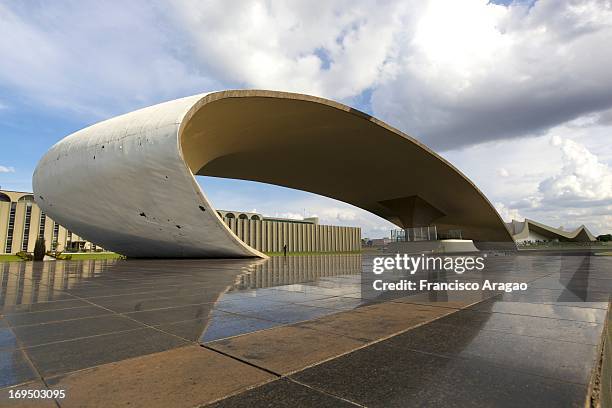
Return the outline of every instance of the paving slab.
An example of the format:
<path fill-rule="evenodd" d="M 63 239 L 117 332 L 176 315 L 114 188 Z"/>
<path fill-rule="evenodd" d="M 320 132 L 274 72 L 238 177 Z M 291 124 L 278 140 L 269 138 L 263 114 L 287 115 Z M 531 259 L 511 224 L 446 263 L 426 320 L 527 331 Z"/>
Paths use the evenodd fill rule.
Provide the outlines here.
<path fill-rule="evenodd" d="M 240 336 L 206 343 L 206 347 L 213 349 L 279 374 L 287 374 L 351 351 L 366 344 L 364 341 L 360 341 L 343 336 L 319 331 L 303 327 L 283 326 Z"/>
<path fill-rule="evenodd" d="M 26 356 L 22 350 L 18 349 L 14 349 L 10 350 L 0 351 L 0 387 L 4 387 L 14 385 L 34 379 L 38 377 L 31 365 L 27 360 Z"/>
<path fill-rule="evenodd" d="M 508 369 L 481 361 L 449 358 L 391 347 L 381 342 L 295 374 L 291 378 L 318 390 L 370 407 L 532 407 L 580 407 L 584 405 L 585 386 L 558 381 Z"/>
<path fill-rule="evenodd" d="M 64 389 L 67 397 L 61 401 L 61 407 L 114 407 L 119 406 L 142 407 L 189 407 L 200 406 L 246 389 L 276 379 L 273 375 L 207 349 L 193 345 L 104 365 L 63 376 L 55 377 L 49 380 L 49 384 L 52 389 Z"/>
<path fill-rule="evenodd" d="M 102 308 L 91 305 L 78 307 L 68 309 L 50 310 L 28 313 L 9 313 L 4 316 L 8 323 L 13 327 L 21 326 L 44 323 L 95 316 L 106 315 L 110 314 L 111 312 Z"/>
<path fill-rule="evenodd" d="M 545 339 L 496 331 L 482 330 L 482 328 L 471 326 L 466 327 L 445 325 L 438 322 L 433 322 L 391 338 L 384 343 L 399 353 L 414 350 L 430 354 L 452 358 L 473 359 L 514 370 L 577 384 L 589 384 L 591 371 L 598 356 L 598 347 L 593 345 Z"/>
<path fill-rule="evenodd" d="M 122 316 L 112 315 L 104 315 L 104 316 L 71 320 L 40 324 L 16 327 L 13 330 L 21 342 L 24 347 L 28 347 L 92 336 L 141 328 L 145 327 L 134 321 Z"/>
<path fill-rule="evenodd" d="M 572 342 L 597 346 L 601 340 L 602 325 L 597 323 L 533 316 L 499 313 L 486 313 L 470 310 L 460 310 L 437 321 L 437 324 L 452 325 L 447 329 L 451 331 L 472 328 L 476 330 L 489 330 L 552 340 Z"/>
<path fill-rule="evenodd" d="M 241 408 L 264 407 L 272 408 L 291 407 L 306 407 L 329 408 L 358 407 L 356 404 L 313 389 L 285 378 L 283 378 L 231 397 L 222 400 L 208 406 L 211 408 Z"/>
<path fill-rule="evenodd" d="M 186 345 L 187 342 L 174 336 L 149 328 L 144 328 L 124 332 L 114 333 L 60 342 L 33 347 L 25 349 L 33 363 L 45 377 L 78 370 L 133 357 L 162 351 Z"/>
<path fill-rule="evenodd" d="M 491 298 L 468 308 L 471 310 L 498 313 L 514 314 L 519 315 L 544 317 L 596 323 L 602 324 L 606 315 L 606 310 L 597 308 L 588 308 L 576 306 L 531 303 L 512 301 L 505 301 L 499 298 Z"/>
<path fill-rule="evenodd" d="M 39 380 L 29 382 L 11 387 L 4 388 L 0 389 L 0 407 L 23 408 L 57 408 L 58 406 L 53 398 L 15 398 L 15 392 L 19 391 L 36 390 L 46 390 L 48 389 L 43 382 Z M 13 398 L 11 398 L 11 392 L 13 392 Z"/>
<path fill-rule="evenodd" d="M 454 312 L 454 310 L 450 309 L 411 304 L 394 303 L 390 302 L 362 307 L 354 310 L 335 314 L 301 323 L 296 326 L 332 333 L 367 342 L 381 339 Z"/>

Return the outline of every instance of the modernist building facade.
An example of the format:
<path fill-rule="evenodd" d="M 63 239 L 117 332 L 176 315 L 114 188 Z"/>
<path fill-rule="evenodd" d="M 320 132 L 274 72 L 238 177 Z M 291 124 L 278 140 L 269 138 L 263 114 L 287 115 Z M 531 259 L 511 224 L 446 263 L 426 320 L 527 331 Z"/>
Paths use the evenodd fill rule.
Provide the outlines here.
<path fill-rule="evenodd" d="M 583 225 L 571 231 L 566 231 L 559 228 L 555 228 L 526 218 L 524 221 L 513 220 L 506 224 L 516 242 L 520 244 L 551 241 L 554 242 L 592 242 L 596 240 L 596 237 Z"/>
<path fill-rule="evenodd" d="M 326 225 L 320 225 L 317 217 L 302 220 L 268 217 L 258 213 L 218 210 L 218 214 L 231 231 L 245 243 L 262 252 L 283 252 L 285 244 L 289 252 L 351 252 L 360 250 L 361 228 Z M 99 246 L 79 236 L 50 218 L 35 202 L 32 193 L 0 190 L 0 253 L 13 254 L 20 252 L 32 252 L 37 238 L 44 238 L 49 251 L 81 251 L 104 250 Z"/>
<path fill-rule="evenodd" d="M 262 252 L 283 252 L 286 244 L 288 252 L 352 252 L 361 250 L 361 230 L 357 227 L 351 227 L 327 225 L 319 225 L 317 217 L 296 220 L 283 218 L 265 217 L 257 213 L 240 213 L 233 211 L 218 210 L 217 212 L 228 227 L 238 238 L 251 247 Z"/>
<path fill-rule="evenodd" d="M 63 251 L 67 249 L 76 250 L 96 250 L 100 248 L 59 224 L 50 217 L 35 203 L 33 193 L 23 192 L 0 190 L 0 253 L 13 254 L 20 252 L 33 252 L 35 243 L 38 238 L 44 238 L 47 250 L 56 251 Z"/>

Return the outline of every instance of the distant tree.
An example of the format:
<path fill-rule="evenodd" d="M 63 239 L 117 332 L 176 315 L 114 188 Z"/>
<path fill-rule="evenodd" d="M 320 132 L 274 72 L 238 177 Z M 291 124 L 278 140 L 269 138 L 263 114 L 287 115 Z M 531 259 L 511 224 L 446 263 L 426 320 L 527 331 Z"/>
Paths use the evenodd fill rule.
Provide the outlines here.
<path fill-rule="evenodd" d="M 42 261 L 44 258 L 46 251 L 46 246 L 44 238 L 38 238 L 35 244 L 33 256 L 34 261 Z"/>
<path fill-rule="evenodd" d="M 612 241 L 612 234 L 604 234 L 597 236 L 597 240 L 600 241 L 604 242 L 608 242 Z"/>

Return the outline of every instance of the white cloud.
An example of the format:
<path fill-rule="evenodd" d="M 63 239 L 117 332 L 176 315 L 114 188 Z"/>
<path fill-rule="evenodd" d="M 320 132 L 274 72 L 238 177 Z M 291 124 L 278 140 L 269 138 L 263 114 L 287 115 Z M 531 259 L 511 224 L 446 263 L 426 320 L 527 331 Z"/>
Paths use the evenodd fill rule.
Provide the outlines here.
<path fill-rule="evenodd" d="M 520 1 L 507 7 L 484 0 L 364 1 L 335 0 L 322 2 L 269 0 L 239 1 L 161 1 L 42 3 L 32 7 L 18 2 L 0 5 L 0 51 L 4 58 L 0 68 L 0 83 L 36 102 L 99 117 L 187 94 L 229 87 L 269 88 L 310 93 L 351 102 L 369 91 L 373 113 L 439 150 L 530 134 L 586 114 L 612 109 L 612 46 L 612 6 L 606 1 L 539 0 L 531 6 Z"/>
<path fill-rule="evenodd" d="M 382 2 L 366 1 L 358 3 L 346 0 L 318 2 L 315 7 L 311 1 L 235 1 L 228 8 L 224 1 L 210 2 L 205 6 L 197 0 L 181 0 L 173 3 L 177 23 L 184 27 L 197 59 L 215 76 L 250 87 L 302 92 L 336 98 L 346 98 L 354 96 L 377 83 L 385 71 L 392 70 L 396 62 L 393 58 L 398 45 L 396 36 L 411 17 L 404 18 L 409 7 L 416 11 L 418 2 Z"/>
<path fill-rule="evenodd" d="M 508 170 L 502 167 L 496 170 L 496 174 L 501 177 L 509 177 L 510 174 L 509 174 Z"/>
<path fill-rule="evenodd" d="M 89 118 L 98 119 L 158 102 L 194 93 L 215 86 L 217 82 L 199 74 L 197 70 L 184 62 L 179 34 L 163 20 L 163 6 L 139 1 L 130 2 L 110 1 L 101 3 L 93 2 L 41 3 L 34 5 L 16 2 L 0 4 L 0 52 L 3 57 L 0 66 L 0 83 L 6 90 L 20 94 L 20 99 L 32 106 L 41 105 L 72 113 L 76 112 Z"/>
<path fill-rule="evenodd" d="M 304 218 L 301 214 L 297 213 L 289 212 L 277 212 L 271 215 L 269 214 L 262 214 L 265 216 L 269 216 L 277 218 L 284 218 L 298 220 L 303 220 Z"/>
<path fill-rule="evenodd" d="M 564 225 L 568 230 L 584 224 L 597 234 L 612 231 L 612 195 L 610 191 L 612 187 L 612 170 L 609 164 L 593 152 L 587 145 L 596 148 L 606 143 L 601 144 L 599 130 L 591 126 L 581 130 L 584 134 L 578 133 L 566 124 L 553 129 L 552 134 L 530 139 L 525 139 L 518 143 L 510 141 L 482 145 L 452 153 L 453 161 L 466 171 L 489 198 L 496 203 L 496 208 L 505 220 L 515 217 L 527 217 L 554 226 Z M 496 169 L 503 168 L 510 168 L 508 177 L 489 177 Z M 483 158 L 474 163 L 473 157 Z"/>
<path fill-rule="evenodd" d="M 399 50 L 396 74 L 375 89 L 372 96 L 374 113 L 439 150 L 469 145 L 485 141 L 521 136 L 546 129 L 589 112 L 600 111 L 612 107 L 612 71 L 608 69 L 612 56 L 612 48 L 607 46 L 612 39 L 612 11 L 610 3 L 595 0 L 582 2 L 542 0 L 529 7 L 523 4 L 514 4 L 509 7 L 499 6 L 484 0 L 453 1 L 431 1 L 418 22 L 414 35 L 408 37 Z"/>
<path fill-rule="evenodd" d="M 13 173 L 15 172 L 15 168 L 11 166 L 4 166 L 0 165 L 0 173 Z"/>
<path fill-rule="evenodd" d="M 505 222 L 509 222 L 513 220 L 517 220 L 522 221 L 525 217 L 522 216 L 517 209 L 510 208 L 500 202 L 495 202 L 494 205 L 501 217 Z"/>
<path fill-rule="evenodd" d="M 607 164 L 600 162 L 597 156 L 589 151 L 586 147 L 572 140 L 554 136 L 551 140 L 552 145 L 561 149 L 564 163 L 559 173 L 545 180 L 540 184 L 539 189 L 545 199 L 550 200 L 566 199 L 572 201 L 589 201 L 612 200 L 612 171 Z"/>

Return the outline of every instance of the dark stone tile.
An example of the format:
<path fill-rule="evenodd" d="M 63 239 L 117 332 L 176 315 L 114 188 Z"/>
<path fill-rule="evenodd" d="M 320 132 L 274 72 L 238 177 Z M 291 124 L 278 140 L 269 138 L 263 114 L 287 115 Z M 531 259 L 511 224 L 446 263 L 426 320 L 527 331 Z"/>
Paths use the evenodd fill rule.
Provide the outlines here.
<path fill-rule="evenodd" d="M 12 349 L 18 347 L 17 340 L 13 332 L 10 328 L 0 328 L 0 349 Z"/>
<path fill-rule="evenodd" d="M 316 307 L 329 308 L 337 310 L 351 310 L 356 308 L 365 304 L 366 302 L 360 299 L 349 298 L 343 297 L 332 297 L 330 298 L 321 299 L 319 300 L 307 301 L 299 304 Z"/>
<path fill-rule="evenodd" d="M 143 310 L 147 310 L 144 305 L 149 304 L 149 302 L 161 301 L 165 300 L 156 295 L 155 293 L 143 293 L 145 294 L 124 295 L 104 297 L 88 299 L 90 302 L 110 310 L 117 313 L 126 313 Z"/>
<path fill-rule="evenodd" d="M 228 407 L 242 407 L 246 408 L 259 407 L 317 407 L 321 408 L 328 407 L 355 407 L 356 405 L 349 402 L 304 386 L 287 379 L 280 379 L 231 397 L 219 401 L 208 406 L 217 408 Z"/>
<path fill-rule="evenodd" d="M 110 311 L 94 306 L 88 306 L 69 309 L 53 310 L 28 313 L 9 314 L 4 317 L 13 327 L 51 322 L 97 316 L 103 315 L 112 313 Z"/>
<path fill-rule="evenodd" d="M 155 327 L 166 332 L 183 338 L 190 341 L 207 342 L 274 327 L 283 324 L 275 322 L 252 318 L 244 316 L 215 311 L 210 318 L 202 319 L 197 319 L 161 325 Z"/>
<path fill-rule="evenodd" d="M 562 305 L 529 303 L 515 302 L 509 302 L 503 301 L 498 298 L 493 298 L 479 303 L 468 308 L 474 310 L 495 313 L 502 313 L 531 316 L 554 318 L 596 323 L 601 323 L 605 320 L 606 311 L 601 309 L 568 306 Z"/>
<path fill-rule="evenodd" d="M 127 313 L 126 316 L 149 325 L 157 325 L 182 321 L 200 319 L 207 319 L 210 313 L 212 312 L 213 304 L 207 303 L 206 304 L 192 305 L 177 307 L 147 311 Z"/>
<path fill-rule="evenodd" d="M 301 292 L 299 291 L 291 291 L 274 289 L 270 288 L 264 289 L 257 289 L 257 296 L 261 296 L 269 300 L 281 302 L 291 303 L 295 303 L 326 298 L 330 297 L 333 295 L 326 294 Z"/>
<path fill-rule="evenodd" d="M 530 288 L 526 291 L 507 293 L 498 298 L 503 301 L 511 302 L 538 303 L 553 304 L 562 306 L 585 307 L 590 308 L 607 309 L 611 294 L 603 292 L 588 292 L 585 294 L 579 294 L 563 290 L 536 288 Z"/>
<path fill-rule="evenodd" d="M 316 318 L 339 312 L 337 310 L 294 304 L 288 304 L 279 307 L 250 312 L 244 312 L 243 315 L 260 319 L 284 323 L 293 323 Z"/>
<path fill-rule="evenodd" d="M 221 314 L 215 312 L 214 318 L 209 323 L 202 335 L 198 340 L 203 343 L 257 331 L 262 330 L 281 325 L 282 323 L 248 317 L 240 315 L 230 314 L 225 313 Z"/>
<path fill-rule="evenodd" d="M 196 286 L 174 287 L 165 287 L 160 290 L 157 290 L 154 292 L 156 296 L 166 298 L 179 298 L 191 296 L 195 296 L 199 295 L 209 297 L 218 297 L 224 291 L 217 288 L 211 288 L 207 286 L 202 286 L 194 285 Z"/>
<path fill-rule="evenodd" d="M 36 374 L 26 359 L 22 351 L 18 349 L 13 350 L 0 351 L 0 387 L 3 387 L 17 384 L 36 378 Z"/>
<path fill-rule="evenodd" d="M 283 308 L 291 303 L 288 303 L 269 300 L 271 297 L 240 297 L 230 300 L 224 300 L 220 301 L 215 304 L 215 309 L 233 313 L 237 313 L 254 312 L 272 308 Z"/>
<path fill-rule="evenodd" d="M 65 290 L 70 294 L 77 297 L 85 299 L 90 299 L 109 296 L 126 295 L 133 295 L 145 293 L 155 293 L 155 290 L 139 290 L 136 288 L 123 289 L 119 288 L 103 287 L 90 287 L 92 288 L 71 289 Z"/>
<path fill-rule="evenodd" d="M 208 324 L 208 319 L 194 319 L 192 320 L 183 321 L 172 323 L 162 324 L 154 327 L 158 329 L 170 334 L 180 337 L 188 341 L 193 342 L 198 341 Z"/>
<path fill-rule="evenodd" d="M 144 327 L 144 326 L 125 317 L 114 315 L 96 317 L 62 321 L 58 322 L 17 327 L 13 329 L 15 333 L 23 345 L 29 347 L 49 343 L 102 334 L 135 329 Z"/>
<path fill-rule="evenodd" d="M 578 293 L 585 293 L 589 291 L 594 291 L 608 293 L 612 292 L 612 279 L 581 278 L 577 278 L 572 276 L 567 278 L 561 277 L 548 277 L 534 281 L 535 282 L 530 283 L 530 287 L 535 288 L 558 289 Z"/>
<path fill-rule="evenodd" d="M 168 298 L 145 299 L 139 302 L 135 302 L 131 310 L 124 310 L 123 306 L 120 310 L 124 312 L 141 311 L 152 310 L 170 308 L 182 306 L 204 304 L 212 304 L 217 300 L 218 294 L 202 294 Z M 115 311 L 118 308 L 114 305 L 110 305 L 108 308 Z"/>
<path fill-rule="evenodd" d="M 7 306 L 4 306 L 3 313 L 9 313 L 14 314 L 21 313 L 36 312 L 67 309 L 86 306 L 90 306 L 90 304 L 82 300 L 76 299 L 68 299 L 64 300 L 61 300 L 45 302 Z"/>
<path fill-rule="evenodd" d="M 469 327 L 478 330 L 489 330 L 505 332 L 520 335 L 536 337 L 594 345 L 598 345 L 600 340 L 603 326 L 601 324 L 578 321 L 499 313 L 486 313 L 478 311 L 461 310 L 440 319 L 435 323 L 458 326 L 459 330 Z"/>
<path fill-rule="evenodd" d="M 389 347 L 382 342 L 354 352 L 295 374 L 290 377 L 313 388 L 371 407 L 541 407 L 554 407 L 583 406 L 587 387 L 514 371 L 476 360 L 452 359 Z"/>
<path fill-rule="evenodd" d="M 175 337 L 150 328 L 145 328 L 126 332 L 110 334 L 38 346 L 27 349 L 27 353 L 38 369 L 45 377 L 69 372 L 99 365 L 166 350 L 182 346 L 188 343 Z"/>
<path fill-rule="evenodd" d="M 451 326 L 434 322 L 388 339 L 384 344 L 400 353 L 413 350 L 454 358 L 474 359 L 516 370 L 559 380 L 582 384 L 587 384 L 594 363 L 597 357 L 597 346 L 516 335 L 504 332 L 484 330 L 476 326 L 467 327 Z"/>
<path fill-rule="evenodd" d="M 27 301 L 23 304 L 33 304 L 51 302 L 65 300 L 74 300 L 75 297 L 63 291 L 51 290 L 42 293 L 39 290 L 38 296 L 34 299 L 25 300 Z M 13 303 L 15 299 L 23 295 L 24 287 L 16 288 L 16 292 L 10 293 L 10 295 L 4 292 L 0 292 L 0 303 L 4 312 L 5 308 L 8 311 L 12 310 L 16 305 Z"/>

